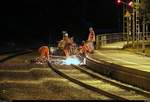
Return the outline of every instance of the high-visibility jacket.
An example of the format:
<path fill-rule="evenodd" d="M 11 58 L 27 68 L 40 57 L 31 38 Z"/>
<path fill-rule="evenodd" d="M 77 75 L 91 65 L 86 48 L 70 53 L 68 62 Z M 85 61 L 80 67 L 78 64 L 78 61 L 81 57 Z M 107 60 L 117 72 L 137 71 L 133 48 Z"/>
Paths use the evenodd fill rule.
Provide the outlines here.
<path fill-rule="evenodd" d="M 95 42 L 95 35 L 94 31 L 93 31 L 89 33 L 88 37 L 88 41 L 93 42 Z"/>
<path fill-rule="evenodd" d="M 90 52 L 90 49 L 88 45 L 86 44 L 82 45 L 84 46 L 80 46 L 80 53 L 87 54 Z"/>
<path fill-rule="evenodd" d="M 62 39 L 58 44 L 58 48 L 63 49 L 64 49 L 65 45 L 65 43 Z"/>
<path fill-rule="evenodd" d="M 71 49 L 72 43 L 70 38 L 64 40 L 65 42 L 64 51 L 66 56 L 68 57 L 71 53 Z"/>
<path fill-rule="evenodd" d="M 68 57 L 70 54 L 68 49 L 64 49 L 65 56 Z"/>
<path fill-rule="evenodd" d="M 40 55 L 40 57 L 46 57 L 48 60 L 49 56 L 49 48 L 47 46 L 43 46 L 39 48 L 38 51 Z"/>

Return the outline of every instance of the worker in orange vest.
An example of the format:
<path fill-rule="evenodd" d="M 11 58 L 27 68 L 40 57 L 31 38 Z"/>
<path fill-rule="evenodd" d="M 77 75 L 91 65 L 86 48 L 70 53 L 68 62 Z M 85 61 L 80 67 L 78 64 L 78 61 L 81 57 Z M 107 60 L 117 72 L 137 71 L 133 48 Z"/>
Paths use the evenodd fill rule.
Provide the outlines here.
<path fill-rule="evenodd" d="M 78 48 L 80 48 L 79 53 L 85 55 L 83 56 L 89 55 L 87 54 L 91 52 L 91 51 L 88 45 L 88 41 L 84 42 L 86 41 L 83 41 L 81 46 Z"/>
<path fill-rule="evenodd" d="M 89 30 L 88 40 L 88 44 L 90 48 L 92 51 L 93 53 L 94 49 L 95 37 L 95 33 L 92 27 L 90 27 Z"/>
<path fill-rule="evenodd" d="M 39 53 L 41 58 L 47 58 L 45 59 L 49 60 L 49 50 L 48 46 L 41 46 L 38 50 Z"/>
<path fill-rule="evenodd" d="M 79 48 L 79 54 L 78 54 L 81 61 L 80 65 L 85 65 L 86 63 L 86 56 L 90 53 L 90 49 L 88 45 L 88 41 L 84 42 L 86 41 L 82 41 L 82 44 Z"/>
<path fill-rule="evenodd" d="M 90 27 L 89 30 L 88 41 L 95 42 L 95 33 L 92 27 Z"/>
<path fill-rule="evenodd" d="M 66 57 L 67 55 L 67 58 L 70 54 L 69 50 L 70 42 L 70 41 L 67 31 L 64 31 L 63 34 L 64 47 L 64 52 Z"/>

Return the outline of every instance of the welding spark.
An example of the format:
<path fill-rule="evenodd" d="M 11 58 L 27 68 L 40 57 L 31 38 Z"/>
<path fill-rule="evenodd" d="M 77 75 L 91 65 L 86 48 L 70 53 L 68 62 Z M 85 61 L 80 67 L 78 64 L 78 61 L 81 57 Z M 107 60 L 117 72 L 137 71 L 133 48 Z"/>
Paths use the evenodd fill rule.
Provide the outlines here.
<path fill-rule="evenodd" d="M 69 65 L 74 64 L 75 65 L 79 65 L 81 63 L 80 59 L 76 56 L 69 56 L 69 57 L 65 59 L 67 60 L 63 60 L 63 64 Z"/>

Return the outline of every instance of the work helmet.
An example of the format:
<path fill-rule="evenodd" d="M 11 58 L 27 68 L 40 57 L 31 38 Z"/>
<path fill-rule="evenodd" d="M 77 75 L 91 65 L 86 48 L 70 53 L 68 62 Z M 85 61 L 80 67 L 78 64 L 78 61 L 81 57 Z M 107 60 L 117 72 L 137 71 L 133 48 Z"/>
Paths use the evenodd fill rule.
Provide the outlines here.
<path fill-rule="evenodd" d="M 91 27 L 90 26 L 89 31 L 93 31 L 93 28 Z"/>
<path fill-rule="evenodd" d="M 62 31 L 63 36 L 68 36 L 68 35 L 67 31 Z"/>

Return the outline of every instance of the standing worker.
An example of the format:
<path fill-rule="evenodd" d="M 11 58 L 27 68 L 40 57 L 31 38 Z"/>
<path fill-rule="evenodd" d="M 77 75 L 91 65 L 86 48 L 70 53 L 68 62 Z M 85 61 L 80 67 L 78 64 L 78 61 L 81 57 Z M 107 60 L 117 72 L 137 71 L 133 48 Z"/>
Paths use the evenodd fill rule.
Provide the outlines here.
<path fill-rule="evenodd" d="M 63 31 L 63 33 L 62 31 L 63 35 L 64 47 L 64 52 L 67 58 L 70 54 L 70 46 L 71 42 L 69 37 L 67 31 Z"/>
<path fill-rule="evenodd" d="M 95 39 L 95 33 L 92 27 L 89 28 L 88 43 L 90 44 L 88 44 L 92 52 L 94 51 L 94 47 Z"/>

